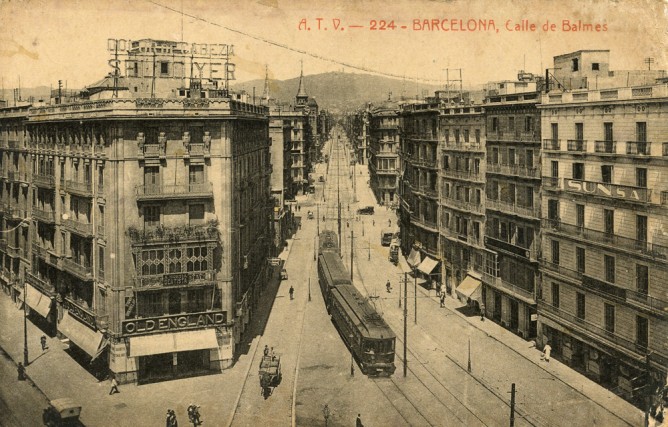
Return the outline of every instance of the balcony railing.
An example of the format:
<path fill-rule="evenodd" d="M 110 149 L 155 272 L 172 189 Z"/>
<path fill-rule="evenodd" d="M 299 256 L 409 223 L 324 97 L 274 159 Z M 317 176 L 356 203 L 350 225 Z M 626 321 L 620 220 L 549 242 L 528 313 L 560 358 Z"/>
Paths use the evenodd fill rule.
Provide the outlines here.
<path fill-rule="evenodd" d="M 418 166 L 430 168 L 436 168 L 438 167 L 436 159 L 428 159 L 423 158 L 419 159 L 413 159 L 412 162 L 415 166 Z"/>
<path fill-rule="evenodd" d="M 558 177 L 544 177 L 546 176 L 542 177 L 542 187 L 545 189 L 550 189 L 557 190 L 561 189 L 560 182 L 560 178 Z"/>
<path fill-rule="evenodd" d="M 411 221 L 415 223 L 419 226 L 423 226 L 431 229 L 434 231 L 438 231 L 438 225 L 436 221 L 429 220 L 421 218 L 417 215 L 415 214 L 411 214 Z"/>
<path fill-rule="evenodd" d="M 497 210 L 503 212 L 509 213 L 536 218 L 540 218 L 540 205 L 535 205 L 531 207 L 527 207 L 498 200 L 493 200 L 488 198 L 486 201 L 486 206 L 488 209 Z"/>
<path fill-rule="evenodd" d="M 45 292 L 49 293 L 53 291 L 53 287 L 50 283 L 45 280 L 41 278 L 36 274 L 26 271 L 26 282 L 32 286 L 36 288 Z"/>
<path fill-rule="evenodd" d="M 69 272 L 84 280 L 88 280 L 92 279 L 92 265 L 83 265 L 76 262 L 70 258 L 63 258 L 62 263 L 66 270 L 69 270 Z"/>
<path fill-rule="evenodd" d="M 598 153 L 615 154 L 616 152 L 616 141 L 602 141 L 599 140 L 595 141 L 595 152 Z"/>
<path fill-rule="evenodd" d="M 25 258 L 25 253 L 23 248 L 19 246 L 15 246 L 15 243 L 9 241 L 6 248 L 7 255 L 14 258 Z"/>
<path fill-rule="evenodd" d="M 443 176 L 448 177 L 462 179 L 470 180 L 479 182 L 483 182 L 485 178 L 479 171 L 467 170 L 443 169 L 442 172 Z"/>
<path fill-rule="evenodd" d="M 582 140 L 567 140 L 567 150 L 573 152 L 586 152 L 586 141 Z"/>
<path fill-rule="evenodd" d="M 7 176 L 8 180 L 14 182 L 29 182 L 30 180 L 30 176 L 28 173 L 24 172 L 12 171 L 8 171 Z"/>
<path fill-rule="evenodd" d="M 541 178 L 541 173 L 540 168 L 536 167 L 529 167 L 525 165 L 515 165 L 501 164 L 487 163 L 487 172 L 496 173 L 507 175 L 524 177 L 535 178 Z"/>
<path fill-rule="evenodd" d="M 504 289 L 512 293 L 523 297 L 530 300 L 535 301 L 534 296 L 533 290 L 528 290 L 508 282 L 504 280 L 500 277 L 493 276 L 484 271 L 482 273 L 483 279 L 486 283 L 491 285 L 499 289 Z"/>
<path fill-rule="evenodd" d="M 10 205 L 6 205 L 7 210 L 6 208 L 5 212 L 14 220 L 22 220 L 27 218 L 27 211 L 24 207 L 20 206 Z M 12 202 L 15 203 L 17 202 Z"/>
<path fill-rule="evenodd" d="M 541 262 L 541 266 L 545 269 L 557 273 L 562 276 L 569 278 L 579 283 L 582 279 L 582 273 L 564 266 L 557 264 L 552 263 L 547 261 L 543 259 Z"/>
<path fill-rule="evenodd" d="M 597 339 L 610 342 L 639 354 L 644 355 L 649 353 L 650 349 L 640 345 L 636 342 L 618 335 L 617 333 L 608 331 L 608 330 L 577 316 L 562 309 L 555 307 L 545 300 L 538 300 L 538 311 L 539 315 L 546 315 L 559 323 L 564 321 L 581 328 L 585 331 L 595 336 Z M 653 357 L 659 357 L 665 361 L 665 356 L 657 353 L 658 348 L 651 349 Z"/>
<path fill-rule="evenodd" d="M 74 193 L 78 195 L 87 196 L 93 196 L 92 184 L 90 181 L 86 182 L 82 182 L 71 180 L 67 180 L 65 186 L 68 192 Z"/>
<path fill-rule="evenodd" d="M 55 223 L 55 213 L 56 212 L 51 209 L 49 209 L 33 208 L 32 213 L 33 213 L 33 217 L 43 222 L 51 223 Z"/>
<path fill-rule="evenodd" d="M 527 247 L 502 240 L 501 239 L 489 236 L 485 236 L 485 241 L 486 245 L 530 259 L 536 261 L 537 261 L 538 257 L 537 243 L 532 247 L 527 248 Z"/>
<path fill-rule="evenodd" d="M 161 157 L 165 156 L 165 145 L 161 144 L 144 144 L 140 149 L 140 154 L 146 157 Z"/>
<path fill-rule="evenodd" d="M 210 154 L 210 146 L 209 144 L 199 143 L 191 143 L 187 145 L 188 151 L 188 153 L 193 156 L 202 156 Z"/>
<path fill-rule="evenodd" d="M 213 197 L 213 190 L 212 185 L 209 181 L 205 183 L 197 183 L 177 185 L 141 185 L 136 187 L 137 200 L 154 200 L 176 198 L 209 198 Z"/>
<path fill-rule="evenodd" d="M 543 139 L 543 149 L 547 150 L 551 150 L 555 151 L 560 150 L 560 141 L 556 139 Z"/>
<path fill-rule="evenodd" d="M 476 203 L 468 202 L 448 197 L 442 197 L 441 200 L 442 204 L 446 205 L 452 208 L 468 212 L 472 212 L 482 214 L 484 214 L 485 209 L 483 205 Z"/>
<path fill-rule="evenodd" d="M 51 188 L 55 186 L 55 176 L 51 175 L 39 174 L 33 174 L 32 179 L 33 183 L 38 186 L 47 187 Z"/>
<path fill-rule="evenodd" d="M 87 223 L 81 222 L 75 219 L 69 218 L 63 220 L 63 225 L 81 235 L 86 236 L 93 236 L 93 226 L 91 223 Z"/>
<path fill-rule="evenodd" d="M 546 231 L 553 230 L 572 236 L 570 237 L 578 236 L 592 243 L 602 243 L 617 248 L 640 252 L 651 257 L 662 259 L 668 259 L 668 247 L 646 241 L 623 237 L 613 233 L 609 233 L 575 225 L 569 224 L 556 220 L 545 219 Z"/>
<path fill-rule="evenodd" d="M 138 245 L 142 244 L 165 243 L 172 243 L 195 240 L 202 241 L 218 241 L 219 237 L 218 224 L 216 220 L 212 220 L 207 223 L 200 225 L 188 225 L 177 227 L 167 227 L 161 226 L 149 228 L 142 230 L 133 227 L 129 228 L 127 232 L 133 244 Z"/>
<path fill-rule="evenodd" d="M 651 143 L 642 141 L 626 141 L 626 153 L 629 155 L 638 155 L 647 156 L 651 155 Z"/>

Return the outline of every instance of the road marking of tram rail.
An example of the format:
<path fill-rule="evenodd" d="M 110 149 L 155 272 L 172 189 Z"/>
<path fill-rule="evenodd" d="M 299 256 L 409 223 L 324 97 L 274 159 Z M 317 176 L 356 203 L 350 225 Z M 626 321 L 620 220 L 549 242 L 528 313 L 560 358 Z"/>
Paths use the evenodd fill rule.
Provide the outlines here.
<path fill-rule="evenodd" d="M 301 310 L 302 316 L 301 320 L 302 324 L 301 331 L 299 337 L 299 341 L 297 359 L 295 365 L 295 372 L 292 398 L 291 415 L 291 426 L 296 427 L 296 397 L 297 387 L 299 372 L 299 368 L 303 338 L 305 325 L 305 318 L 306 312 L 308 308 L 308 303 L 306 303 L 302 311 Z M 311 271 L 314 265 L 312 261 L 311 257 L 309 257 L 309 279 L 311 274 Z"/>

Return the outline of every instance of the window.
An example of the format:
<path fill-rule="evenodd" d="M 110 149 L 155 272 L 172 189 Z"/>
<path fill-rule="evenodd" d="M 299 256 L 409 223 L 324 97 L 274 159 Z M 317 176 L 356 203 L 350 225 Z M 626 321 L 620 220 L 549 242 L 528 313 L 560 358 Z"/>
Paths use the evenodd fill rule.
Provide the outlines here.
<path fill-rule="evenodd" d="M 579 59 L 577 58 L 573 58 L 572 61 L 572 67 L 571 67 L 573 72 L 579 71 Z"/>
<path fill-rule="evenodd" d="M 604 209 L 604 232 L 607 234 L 614 234 L 614 210 L 606 209 Z"/>
<path fill-rule="evenodd" d="M 636 240 L 640 242 L 647 242 L 648 227 L 647 216 L 641 215 L 636 215 Z M 640 249 L 645 249 L 643 244 L 640 244 Z"/>
<path fill-rule="evenodd" d="M 557 140 L 558 142 L 558 124 L 556 123 L 551 123 L 551 139 L 556 142 Z"/>
<path fill-rule="evenodd" d="M 492 150 L 492 164 L 498 164 L 499 162 L 499 148 L 497 147 L 493 147 Z"/>
<path fill-rule="evenodd" d="M 649 327 L 648 322 L 648 318 L 637 315 L 636 318 L 636 344 L 647 349 L 648 343 Z"/>
<path fill-rule="evenodd" d="M 104 277 L 104 254 L 105 256 L 104 247 L 99 246 L 98 251 L 98 268 L 99 276 Z"/>
<path fill-rule="evenodd" d="M 161 75 L 168 75 L 169 73 L 169 63 L 167 62 L 160 62 L 160 71 Z"/>
<path fill-rule="evenodd" d="M 469 138 L 470 134 L 469 136 L 470 131 L 467 129 L 465 129 L 464 132 L 464 142 L 468 143 L 469 142 Z"/>
<path fill-rule="evenodd" d="M 591 65 L 592 71 L 599 71 L 599 63 L 592 63 L 592 67 Z"/>
<path fill-rule="evenodd" d="M 647 126 L 646 122 L 637 122 L 636 125 L 636 141 L 639 142 L 647 142 Z"/>
<path fill-rule="evenodd" d="M 529 169 L 533 169 L 534 167 L 534 151 L 532 150 L 526 150 L 526 167 Z"/>
<path fill-rule="evenodd" d="M 559 219 L 559 201 L 557 200 L 552 199 L 548 200 L 548 218 L 549 220 L 558 221 Z"/>
<path fill-rule="evenodd" d="M 508 117 L 508 127 L 510 131 L 514 131 L 515 129 L 515 117 Z"/>
<path fill-rule="evenodd" d="M 525 132 L 532 132 L 533 130 L 534 125 L 533 124 L 533 117 L 529 116 L 526 116 L 525 119 L 525 129 L 524 127 Z"/>
<path fill-rule="evenodd" d="M 601 168 L 601 179 L 603 183 L 612 183 L 613 166 L 611 165 L 602 165 Z"/>
<path fill-rule="evenodd" d="M 516 163 L 516 150 L 512 148 L 510 148 L 508 154 L 508 164 L 512 166 L 514 166 Z"/>
<path fill-rule="evenodd" d="M 585 294 L 578 292 L 576 294 L 576 315 L 578 319 L 584 320 L 585 318 Z"/>
<path fill-rule="evenodd" d="M 559 176 L 559 165 L 558 161 L 551 161 L 551 176 L 556 178 L 557 177 Z"/>
<path fill-rule="evenodd" d="M 460 143 L 460 131 L 459 129 L 455 129 L 454 131 L 454 135 L 455 143 L 458 144 Z"/>
<path fill-rule="evenodd" d="M 615 260 L 614 256 L 604 255 L 605 280 L 610 283 L 615 283 Z"/>
<path fill-rule="evenodd" d="M 189 207 L 189 225 L 199 225 L 204 223 L 204 204 L 190 204 Z"/>
<path fill-rule="evenodd" d="M 480 223 L 477 221 L 473 221 L 473 234 L 475 241 L 479 241 L 480 239 Z"/>
<path fill-rule="evenodd" d="M 560 252 L 559 241 L 555 240 L 551 240 L 552 264 L 559 265 L 560 261 Z"/>
<path fill-rule="evenodd" d="M 552 306 L 559 309 L 560 301 L 559 284 L 557 283 L 552 282 L 551 286 Z"/>
<path fill-rule="evenodd" d="M 636 186 L 638 187 L 647 188 L 647 169 L 645 168 L 636 168 Z"/>
<path fill-rule="evenodd" d="M 476 144 L 478 144 L 480 143 L 481 133 L 480 129 L 475 129 L 475 140 Z"/>
<path fill-rule="evenodd" d="M 579 227 L 584 227 L 585 217 L 585 206 L 581 204 L 577 204 L 575 205 L 576 211 L 576 225 Z"/>
<path fill-rule="evenodd" d="M 164 274 L 164 250 L 147 250 L 142 252 L 142 276 L 155 275 L 159 275 Z"/>
<path fill-rule="evenodd" d="M 208 248 L 204 246 L 205 247 L 189 247 L 187 250 L 187 272 L 200 271 L 204 271 L 208 270 L 208 266 L 207 257 Z"/>
<path fill-rule="evenodd" d="M 604 141 L 608 142 L 612 142 L 613 140 L 613 123 L 611 122 L 608 122 L 604 123 Z"/>
<path fill-rule="evenodd" d="M 189 183 L 192 184 L 200 184 L 204 182 L 204 166 L 202 165 L 191 165 L 189 169 Z"/>
<path fill-rule="evenodd" d="M 575 180 L 579 180 L 581 181 L 585 179 L 585 174 L 584 163 L 573 163 L 572 168 L 572 178 Z"/>
<path fill-rule="evenodd" d="M 159 206 L 146 206 L 143 208 L 144 220 L 144 228 L 151 227 L 155 227 L 160 225 L 160 216 L 161 210 Z"/>
<path fill-rule="evenodd" d="M 160 189 L 160 168 L 157 166 L 148 166 L 144 168 L 144 178 L 145 194 L 152 194 L 159 193 Z"/>
<path fill-rule="evenodd" d="M 585 265 L 586 260 L 585 253 L 585 248 L 580 247 L 576 247 L 576 267 L 578 272 L 581 273 L 585 273 Z"/>
<path fill-rule="evenodd" d="M 492 131 L 494 131 L 494 132 L 498 131 L 498 118 L 496 117 L 492 117 Z"/>
<path fill-rule="evenodd" d="M 636 264 L 636 288 L 638 292 L 646 295 L 648 293 L 649 281 L 648 266 L 640 264 Z"/>
<path fill-rule="evenodd" d="M 605 327 L 606 331 L 610 333 L 614 333 L 615 329 L 615 308 L 612 304 L 604 303 L 604 317 Z"/>

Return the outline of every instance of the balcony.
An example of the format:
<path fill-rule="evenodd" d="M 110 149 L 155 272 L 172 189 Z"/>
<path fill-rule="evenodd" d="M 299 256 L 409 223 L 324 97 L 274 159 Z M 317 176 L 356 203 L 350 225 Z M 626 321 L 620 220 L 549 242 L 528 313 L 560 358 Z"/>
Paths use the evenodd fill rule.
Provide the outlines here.
<path fill-rule="evenodd" d="M 496 288 L 529 301 L 533 304 L 535 304 L 535 299 L 533 290 L 528 290 L 508 282 L 499 277 L 491 275 L 484 271 L 482 271 L 483 281 L 488 284 Z"/>
<path fill-rule="evenodd" d="M 32 179 L 32 181 L 35 185 L 46 188 L 54 188 L 55 186 L 55 178 L 53 175 L 37 174 L 33 174 Z"/>
<path fill-rule="evenodd" d="M 486 201 L 486 208 L 502 212 L 538 219 L 540 218 L 540 206 L 536 205 L 531 207 L 520 206 L 520 205 L 502 201 L 498 200 L 493 200 L 488 198 Z"/>
<path fill-rule="evenodd" d="M 148 158 L 165 158 L 165 144 L 145 144 L 139 147 L 139 153 L 141 157 Z"/>
<path fill-rule="evenodd" d="M 517 255 L 524 257 L 533 261 L 538 261 L 538 255 L 537 244 L 529 248 L 489 236 L 484 237 L 486 246 L 494 248 Z"/>
<path fill-rule="evenodd" d="M 437 160 L 435 159 L 423 158 L 419 159 L 412 159 L 412 162 L 414 166 L 429 168 L 435 169 L 438 168 Z"/>
<path fill-rule="evenodd" d="M 612 154 L 616 154 L 616 141 L 602 141 L 599 140 L 595 141 L 595 152 L 597 153 Z"/>
<path fill-rule="evenodd" d="M 86 237 L 93 237 L 93 225 L 90 223 L 84 223 L 72 218 L 68 218 L 63 220 L 63 225 L 76 233 Z"/>
<path fill-rule="evenodd" d="M 421 218 L 417 215 L 415 214 L 411 214 L 411 222 L 415 223 L 417 225 L 430 230 L 431 231 L 438 232 L 438 225 L 436 221 L 429 220 Z"/>
<path fill-rule="evenodd" d="M 141 185 L 136 187 L 136 196 L 138 201 L 160 200 L 173 199 L 192 199 L 213 198 L 213 192 L 212 183 L 207 182 L 205 183 L 197 183 L 177 185 Z"/>
<path fill-rule="evenodd" d="M 423 195 L 427 197 L 437 199 L 438 197 L 438 190 L 434 188 L 435 189 L 433 189 L 426 187 L 412 187 L 412 189 L 414 193 Z"/>
<path fill-rule="evenodd" d="M 146 276 L 139 276 L 134 278 L 135 287 L 142 288 L 175 287 L 197 285 L 212 285 L 216 283 L 215 272 L 216 271 L 211 270 L 207 271 L 203 271 L 176 273 L 168 273 L 160 275 Z"/>
<path fill-rule="evenodd" d="M 479 171 L 468 170 L 468 171 L 464 170 L 448 169 L 443 169 L 441 172 L 442 176 L 452 178 L 467 180 L 467 181 L 484 182 L 485 178 Z"/>
<path fill-rule="evenodd" d="M 485 150 L 484 146 L 478 142 L 467 142 L 457 141 L 453 140 L 444 141 L 446 143 L 442 146 L 441 151 L 458 151 L 483 153 Z"/>
<path fill-rule="evenodd" d="M 9 241 L 6 248 L 7 255 L 13 258 L 26 258 L 26 255 L 23 248 L 19 246 L 15 246 L 15 243 Z"/>
<path fill-rule="evenodd" d="M 26 182 L 24 183 L 30 182 L 30 175 L 25 172 L 12 171 L 8 171 L 7 173 L 7 177 L 8 181 L 13 182 Z"/>
<path fill-rule="evenodd" d="M 563 266 L 558 264 L 551 263 L 543 259 L 541 262 L 541 266 L 544 270 L 548 270 L 553 273 L 556 273 L 580 284 L 582 277 L 582 273 Z"/>
<path fill-rule="evenodd" d="M 652 190 L 642 187 L 638 187 L 599 182 L 575 180 L 576 179 L 564 179 L 564 190 L 568 192 L 588 196 L 596 196 L 621 200 L 638 203 L 651 203 Z"/>
<path fill-rule="evenodd" d="M 651 142 L 635 141 L 626 141 L 626 155 L 648 156 L 652 155 L 651 154 Z"/>
<path fill-rule="evenodd" d="M 198 143 L 191 143 L 187 145 L 188 154 L 191 156 L 206 156 L 210 155 L 210 144 Z"/>
<path fill-rule="evenodd" d="M 543 139 L 543 149 L 545 150 L 549 150 L 556 151 L 560 150 L 560 141 L 556 139 Z"/>
<path fill-rule="evenodd" d="M 134 227 L 129 227 L 127 233 L 133 245 L 138 245 L 163 243 L 174 243 L 190 241 L 206 241 L 217 242 L 219 239 L 218 224 L 218 220 L 211 220 L 205 224 L 199 225 L 188 225 L 173 227 L 169 227 L 159 226 L 140 230 Z"/>
<path fill-rule="evenodd" d="M 93 196 L 92 184 L 90 181 L 86 182 L 82 182 L 71 180 L 67 180 L 65 187 L 67 191 L 73 194 L 81 196 L 89 197 Z"/>
<path fill-rule="evenodd" d="M 550 318 L 556 322 L 562 324 L 567 321 L 575 331 L 585 335 L 593 336 L 597 340 L 605 342 L 609 342 L 643 356 L 651 351 L 653 360 L 657 359 L 666 360 L 666 356 L 657 353 L 657 349 L 649 349 L 643 346 L 639 346 L 636 342 L 621 336 L 575 315 L 554 306 L 544 300 L 538 300 L 538 311 L 539 315 Z"/>
<path fill-rule="evenodd" d="M 477 203 L 469 202 L 448 197 L 443 197 L 440 199 L 442 204 L 454 209 L 467 212 L 476 213 L 484 216 L 485 211 L 485 207 L 481 204 Z"/>
<path fill-rule="evenodd" d="M 5 211 L 7 214 L 12 220 L 19 221 L 26 219 L 27 219 L 27 211 L 25 208 L 18 206 L 18 207 L 14 205 L 6 205 L 7 209 Z"/>
<path fill-rule="evenodd" d="M 64 257 L 66 258 L 62 258 L 62 264 L 66 271 L 74 275 L 83 280 L 92 280 L 92 265 L 83 265 L 76 262 L 71 258 Z"/>
<path fill-rule="evenodd" d="M 26 271 L 26 282 L 32 286 L 50 295 L 53 291 L 53 287 L 50 283 L 45 280 L 41 278 L 36 274 Z"/>
<path fill-rule="evenodd" d="M 541 178 L 541 173 L 540 168 L 536 167 L 529 167 L 525 165 L 521 165 L 517 164 L 515 165 L 501 164 L 487 163 L 487 173 L 494 173 L 512 176 L 516 176 L 528 178 Z"/>
<path fill-rule="evenodd" d="M 567 140 L 567 150 L 570 152 L 577 152 L 584 153 L 588 150 L 586 150 L 587 146 L 586 141 L 582 140 Z"/>
<path fill-rule="evenodd" d="M 603 244 L 612 248 L 628 250 L 634 252 L 638 252 L 651 257 L 665 260 L 668 259 L 668 247 L 646 241 L 623 237 L 613 233 L 608 233 L 562 222 L 557 220 L 551 220 L 547 219 L 543 221 L 545 225 L 544 230 L 548 232 L 553 231 L 565 234 L 571 237 L 578 237 L 592 244 Z"/>
<path fill-rule="evenodd" d="M 43 222 L 51 224 L 55 224 L 55 212 L 51 209 L 44 209 L 34 207 L 32 213 L 34 218 Z"/>

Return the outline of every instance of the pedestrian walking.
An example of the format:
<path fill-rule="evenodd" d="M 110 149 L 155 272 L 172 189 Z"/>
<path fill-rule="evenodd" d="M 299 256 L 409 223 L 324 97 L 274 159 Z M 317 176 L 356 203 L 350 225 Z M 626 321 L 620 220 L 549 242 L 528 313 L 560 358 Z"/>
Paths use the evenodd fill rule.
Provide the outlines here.
<path fill-rule="evenodd" d="M 485 305 L 481 303 L 480 306 L 480 313 L 481 319 L 479 320 L 484 321 L 485 319 Z"/>
<path fill-rule="evenodd" d="M 47 339 L 45 335 L 42 335 L 40 339 L 40 343 L 41 345 L 42 351 L 45 351 L 47 349 L 48 349 L 47 343 Z"/>
<path fill-rule="evenodd" d="M 388 219 L 388 226 L 391 226 L 391 219 Z"/>
<path fill-rule="evenodd" d="M 269 354 L 269 350 L 268 345 L 265 345 L 264 350 L 264 356 L 268 356 Z"/>
<path fill-rule="evenodd" d="M 116 380 L 114 375 L 112 375 L 110 381 L 110 390 L 109 395 L 115 394 L 116 393 L 120 393 L 118 386 L 117 380 Z"/>
<path fill-rule="evenodd" d="M 293 286 L 291 285 L 289 290 L 290 300 L 293 300 L 294 290 Z"/>
<path fill-rule="evenodd" d="M 548 342 L 544 347 L 543 352 L 541 358 L 541 360 L 544 360 L 549 363 L 550 355 L 551 351 L 551 347 Z"/>
<path fill-rule="evenodd" d="M 445 300 L 445 293 L 441 293 L 440 298 L 440 308 L 444 308 L 445 304 L 444 306 Z"/>
<path fill-rule="evenodd" d="M 361 414 L 358 414 L 356 421 L 356 427 L 363 427 L 363 424 L 361 418 Z"/>
<path fill-rule="evenodd" d="M 391 284 L 389 280 L 388 280 L 386 284 L 386 288 L 388 293 L 392 292 L 391 291 Z"/>
<path fill-rule="evenodd" d="M 18 377 L 18 381 L 24 381 L 26 378 L 25 369 L 24 365 L 20 362 L 19 361 L 17 368 Z"/>
<path fill-rule="evenodd" d="M 171 409 L 167 409 L 166 427 L 178 427 L 178 422 L 175 413 L 175 411 Z"/>
<path fill-rule="evenodd" d="M 372 220 L 372 224 L 375 228 L 375 219 Z"/>

